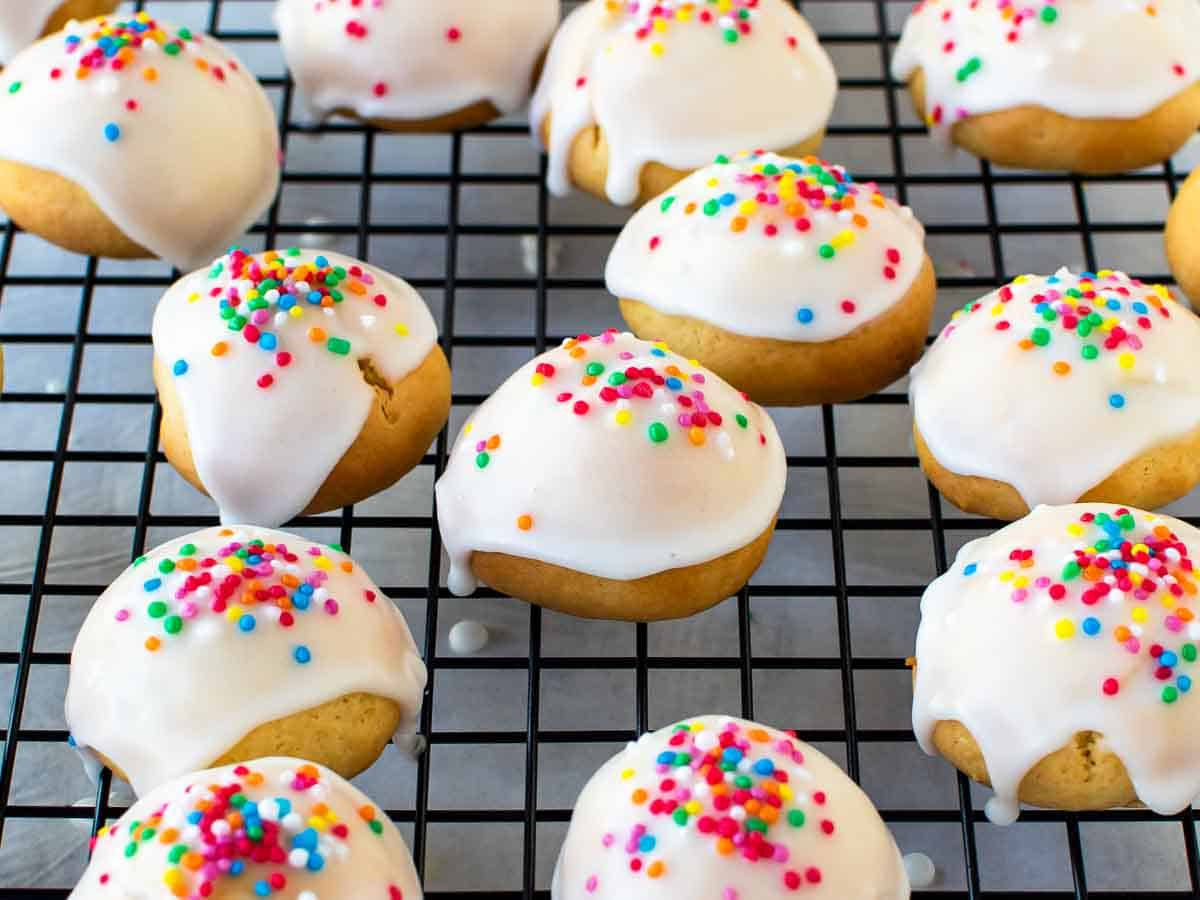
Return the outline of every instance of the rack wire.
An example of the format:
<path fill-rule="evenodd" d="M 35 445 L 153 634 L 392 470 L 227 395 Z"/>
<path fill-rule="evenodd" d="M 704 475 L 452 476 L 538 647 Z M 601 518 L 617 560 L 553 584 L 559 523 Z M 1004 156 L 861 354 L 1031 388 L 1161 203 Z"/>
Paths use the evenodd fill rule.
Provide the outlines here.
<path fill-rule="evenodd" d="M 401 531 L 428 541 L 421 563 L 384 590 L 422 624 L 430 682 L 420 726 L 429 745 L 388 814 L 406 831 L 432 900 L 466 897 L 547 898 L 549 868 L 570 813 L 570 798 L 592 769 L 577 766 L 554 788 L 564 753 L 600 761 L 609 749 L 665 723 L 652 698 L 664 679 L 716 677 L 736 686 L 704 710 L 744 715 L 781 704 L 770 688 L 797 676 L 797 709 L 810 681 L 832 685 L 828 708 L 780 722 L 840 758 L 852 778 L 865 782 L 908 851 L 936 833 L 952 851 L 937 858 L 944 880 L 919 896 L 987 898 L 1200 897 L 1200 856 L 1192 810 L 1166 819 L 1138 809 L 1080 815 L 1030 810 L 1002 837 L 982 816 L 978 790 L 937 760 L 929 777 L 949 787 L 930 802 L 888 802 L 886 773 L 898 758 L 914 756 L 914 740 L 903 723 L 907 673 L 905 655 L 923 579 L 859 578 L 858 549 L 866 535 L 885 545 L 926 540 L 928 574 L 942 573 L 957 543 L 996 524 L 943 509 L 937 494 L 919 479 L 910 447 L 871 453 L 846 428 L 904 416 L 904 393 L 891 390 L 845 407 L 825 407 L 788 419 L 789 449 L 789 479 L 798 494 L 825 492 L 827 503 L 799 501 L 779 519 L 777 544 L 794 536 L 828 554 L 828 577 L 780 578 L 770 566 L 718 612 L 732 637 L 723 654 L 682 652 L 652 626 L 630 626 L 632 642 L 591 639 L 616 633 L 597 623 L 569 622 L 481 591 L 482 603 L 524 622 L 528 652 L 457 657 L 444 649 L 448 596 L 430 490 L 417 509 L 382 515 L 369 504 L 293 523 L 293 529 L 333 529 L 344 546 Z M 32 563 L 2 570 L 0 599 L 18 628 L 0 647 L 0 669 L 11 678 L 11 698 L 0 740 L 0 897 L 66 897 L 83 863 L 86 832 L 78 828 L 78 850 L 46 881 L 24 881 L 5 846 L 18 828 L 35 842 L 55 824 L 73 820 L 93 830 L 122 811 L 107 771 L 86 804 L 28 798 L 21 779 L 34 776 L 20 761 L 26 748 L 63 747 L 68 734 L 30 715 L 32 687 L 49 678 L 61 696 L 69 644 L 45 650 L 38 629 L 49 607 L 72 606 L 78 619 L 106 584 L 58 578 L 55 543 L 92 528 L 127 534 L 129 558 L 139 555 L 158 533 L 174 535 L 215 523 L 210 512 L 158 513 L 154 495 L 171 473 L 157 445 L 161 412 L 151 391 L 88 389 L 84 363 L 89 354 L 130 349 L 148 357 L 149 320 L 130 317 L 129 328 L 93 327 L 104 305 L 169 285 L 170 273 L 87 261 L 75 272 L 30 273 L 13 264 L 23 235 L 9 222 L 0 241 L 0 287 L 78 297 L 75 322 L 11 330 L 0 307 L 0 339 L 13 359 L 30 350 L 62 354 L 66 377 L 40 392 L 20 382 L 4 395 L 6 436 L 0 440 L 0 483 L 11 486 L 34 466 L 45 473 L 44 509 L 16 513 L 0 504 L 0 535 L 30 534 Z M 314 229 L 370 260 L 378 240 L 442 240 L 443 271 L 409 279 L 420 291 L 440 296 L 441 341 L 451 365 L 481 353 L 533 354 L 561 340 L 555 305 L 569 294 L 603 291 L 598 266 L 579 276 L 555 268 L 559 246 L 616 236 L 617 219 L 594 224 L 558 214 L 544 187 L 545 168 L 475 170 L 464 158 L 528 140 L 525 125 L 512 121 L 445 138 L 448 157 L 442 172 L 379 165 L 380 133 L 342 120 L 313 128 L 295 124 L 293 87 L 281 70 L 261 79 L 280 107 L 283 144 L 350 137 L 361 145 L 357 170 L 286 166 L 282 193 L 316 187 L 358 193 L 357 220 L 343 223 L 293 220 L 279 201 L 253 233 L 262 246 L 285 244 Z M 843 71 L 842 97 L 858 95 L 872 113 L 853 121 L 834 119 L 829 144 L 851 155 L 869 144 L 884 150 L 881 164 L 855 174 L 890 186 L 903 203 L 944 190 L 973 192 L 983 211 L 972 220 L 927 220 L 931 244 L 983 246 L 976 269 L 938 273 L 943 295 L 969 297 L 1016 275 L 1010 247 L 1078 240 L 1080 263 L 1094 269 L 1113 248 L 1144 246 L 1162 229 L 1162 211 L 1182 176 L 1172 163 L 1117 178 L 1089 180 L 1055 174 L 996 171 L 971 159 L 930 165 L 919 158 L 928 139 L 907 110 L 903 88 L 886 78 L 888 59 L 909 4 L 892 0 L 816 0 L 800 3 Z M 444 726 L 436 711 L 446 685 L 460 675 L 523 680 L 524 720 L 502 728 Z M 186 15 L 242 53 L 275 44 L 264 0 L 165 0 L 133 4 L 169 19 Z M 632 680 L 630 715 L 608 727 L 566 727 L 545 712 L 556 683 L 600 674 Z M 442 751 L 495 772 L 506 759 L 519 794 L 499 805 L 448 802 L 436 787 Z M 122 464 L 139 472 L 120 510 L 73 512 L 62 507 L 65 475 L 76 464 Z M 456 849 L 466 857 L 489 844 L 488 827 L 504 828 L 511 871 L 464 886 L 440 870 L 447 846 L 479 827 L 476 846 Z M 141 448 L 77 446 L 72 433 L 78 419 L 130 405 L 147 412 Z M 527 240 L 533 272 L 502 275 L 464 273 L 463 248 L 472 239 Z M 829 611 L 825 640 L 767 647 L 755 614 L 780 608 Z M 535 193 L 533 221 L 473 223 L 463 215 L 464 192 L 515 190 Z M 444 193 L 444 221 L 378 222 L 372 202 L 382 191 L 409 188 Z M 460 328 L 464 305 L 487 302 L 493 291 L 533 298 L 529 329 Z M 852 496 L 863 473 L 917 486 L 919 506 L 888 515 Z M 900 685 L 899 710 L 880 727 L 864 702 L 864 685 L 873 678 Z M 1097 216 L 1104 190 L 1149 192 L 1153 214 Z M 1053 216 L 1011 215 L 1009 197 L 1032 191 L 1066 200 Z M 426 487 L 444 468 L 450 437 L 444 432 L 413 478 Z M 860 623 L 897 614 L 901 641 L 883 642 Z M 453 402 L 457 417 L 484 399 L 485 391 L 464 391 L 457 376 Z M 1157 255 L 1140 253 L 1147 279 L 1168 280 Z M 564 629 L 582 636 L 584 652 L 557 650 Z M 44 422 L 45 446 L 21 436 L 32 417 Z M 1167 875 L 1145 879 L 1147 847 Z M 1108 826 L 1127 836 L 1114 843 L 1092 837 Z M 1121 883 L 1120 870 L 1132 871 L 1146 883 Z"/>

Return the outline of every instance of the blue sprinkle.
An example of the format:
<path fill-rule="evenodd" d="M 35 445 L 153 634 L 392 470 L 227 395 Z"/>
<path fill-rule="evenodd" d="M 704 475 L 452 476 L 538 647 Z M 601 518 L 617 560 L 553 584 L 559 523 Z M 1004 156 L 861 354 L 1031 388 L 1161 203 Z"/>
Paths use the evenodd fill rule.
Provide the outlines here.
<path fill-rule="evenodd" d="M 964 568 L 963 572 L 964 576 L 972 576 L 977 572 L 978 568 L 978 563 L 970 563 Z"/>
<path fill-rule="evenodd" d="M 315 851 L 318 845 L 318 835 L 316 831 L 310 827 L 298 833 L 293 840 L 293 848 L 303 849 L 310 852 Z"/>
<path fill-rule="evenodd" d="M 271 888 L 267 881 L 263 880 L 260 880 L 255 883 L 254 888 L 255 894 L 260 897 L 267 897 L 271 892 Z"/>
<path fill-rule="evenodd" d="M 307 862 L 307 868 L 311 871 L 316 872 L 321 870 L 324 865 L 324 859 L 319 853 L 311 852 Z"/>
<path fill-rule="evenodd" d="M 277 338 L 275 334 L 268 332 L 263 332 L 260 336 L 258 343 L 262 349 L 269 351 L 276 349 L 277 345 Z"/>
<path fill-rule="evenodd" d="M 311 599 L 309 595 L 298 592 L 292 596 L 293 606 L 297 609 L 303 611 L 308 609 L 310 605 Z"/>
<path fill-rule="evenodd" d="M 1132 309 L 1139 314 L 1145 314 L 1149 312 L 1147 305 L 1141 301 L 1137 301 L 1132 304 Z"/>
<path fill-rule="evenodd" d="M 311 659 L 311 652 L 305 645 L 300 645 L 295 648 L 293 655 L 296 661 L 297 662 L 303 665 L 309 663 Z"/>
<path fill-rule="evenodd" d="M 1120 409 L 1124 407 L 1126 401 L 1123 395 L 1118 393 L 1114 393 L 1109 396 L 1109 403 L 1112 408 L 1116 409 Z"/>
<path fill-rule="evenodd" d="M 279 309 L 286 311 L 291 309 L 297 303 L 294 297 L 290 295 L 284 295 L 279 299 L 278 304 Z"/>
<path fill-rule="evenodd" d="M 1162 666 L 1173 667 L 1177 665 L 1179 660 L 1177 654 L 1171 651 L 1164 650 L 1159 657 L 1159 662 Z"/>
<path fill-rule="evenodd" d="M 248 633 L 253 631 L 256 626 L 256 621 L 254 617 L 248 613 L 242 615 L 238 621 L 238 626 L 241 631 Z"/>
<path fill-rule="evenodd" d="M 802 324 L 809 324 L 814 320 L 815 315 L 812 309 L 807 307 L 802 307 L 797 312 L 797 320 Z"/>
<path fill-rule="evenodd" d="M 262 557 L 258 555 L 252 555 L 247 558 L 247 563 L 251 565 L 257 565 L 262 562 Z"/>
<path fill-rule="evenodd" d="M 1051 284 L 1055 284 L 1060 281 L 1059 276 L 1055 275 L 1047 278 L 1047 283 Z"/>
<path fill-rule="evenodd" d="M 1088 271 L 1086 272 L 1081 272 L 1079 278 L 1082 280 L 1094 280 L 1096 276 L 1093 272 Z"/>
<path fill-rule="evenodd" d="M 1179 690 L 1185 693 L 1189 691 L 1192 685 L 1192 681 L 1190 677 L 1186 675 L 1182 675 L 1177 679 L 1176 683 Z"/>
<path fill-rule="evenodd" d="M 190 813 L 187 817 L 188 824 L 198 825 L 203 819 L 203 813 L 197 811 Z"/>
<path fill-rule="evenodd" d="M 173 371 L 175 376 L 183 376 L 188 370 L 188 364 L 185 360 L 181 359 L 175 362 L 173 366 Z"/>
<path fill-rule="evenodd" d="M 1127 567 L 1126 561 L 1115 559 L 1110 559 L 1109 563 L 1109 567 L 1115 569 L 1120 569 Z M 1149 552 L 1153 555 L 1153 550 Z"/>
<path fill-rule="evenodd" d="M 107 141 L 111 142 L 115 142 L 121 137 L 121 131 L 118 125 L 114 123 L 107 123 L 104 128 L 104 135 Z"/>
<path fill-rule="evenodd" d="M 299 592 L 307 595 L 311 595 L 314 589 L 311 584 L 305 583 L 298 588 Z"/>
<path fill-rule="evenodd" d="M 722 206 L 731 206 L 737 199 L 735 194 L 727 192 L 718 199 Z"/>
<path fill-rule="evenodd" d="M 672 390 L 677 391 L 681 389 L 683 385 L 682 381 L 674 376 L 671 376 L 666 379 L 665 383 L 668 388 Z"/>
<path fill-rule="evenodd" d="M 769 759 L 764 758 L 755 763 L 754 767 L 754 771 L 758 774 L 765 776 L 771 775 L 775 769 L 773 762 Z"/>
<path fill-rule="evenodd" d="M 1109 299 L 1106 304 L 1108 309 L 1113 310 L 1118 310 L 1121 308 L 1121 304 L 1118 300 L 1114 299 Z"/>
<path fill-rule="evenodd" d="M 322 294 L 318 291 L 313 291 L 308 294 L 307 299 L 310 304 L 319 305 L 322 300 Z"/>
<path fill-rule="evenodd" d="M 664 751 L 659 754 L 657 758 L 657 763 L 660 765 L 670 765 L 674 762 L 675 754 L 669 751 Z"/>
<path fill-rule="evenodd" d="M 1095 636 L 1101 631 L 1101 623 L 1097 618 L 1089 616 L 1082 621 L 1082 631 L 1089 636 Z"/>
<path fill-rule="evenodd" d="M 740 762 L 744 755 L 742 751 L 735 747 L 727 747 L 723 753 L 723 757 L 727 762 L 736 763 Z"/>
<path fill-rule="evenodd" d="M 327 258 L 323 255 L 318 255 L 314 261 L 316 265 L 320 268 L 324 268 L 329 266 L 329 262 Z"/>
<path fill-rule="evenodd" d="M 241 860 L 236 860 L 231 863 L 229 871 L 231 875 L 236 876 L 240 875 L 244 871 L 245 863 Z"/>
<path fill-rule="evenodd" d="M 652 355 L 659 357 L 665 357 L 665 352 L 660 348 L 655 347 L 650 351 Z"/>
<path fill-rule="evenodd" d="M 162 580 L 158 578 L 153 578 L 145 582 L 143 586 L 146 592 L 152 592 L 158 590 L 162 585 Z"/>
<path fill-rule="evenodd" d="M 638 850 L 643 853 L 648 853 L 653 851 L 656 845 L 656 840 L 652 835 L 646 834 L 641 837 L 638 843 Z"/>
<path fill-rule="evenodd" d="M 67 739 L 68 745 L 73 748 L 78 746 L 73 736 L 74 735 L 69 734 Z"/>
<path fill-rule="evenodd" d="M 1035 307 L 1035 311 L 1040 314 L 1041 314 L 1051 309 L 1050 304 L 1044 301 L 1039 303 Z"/>
<path fill-rule="evenodd" d="M 285 817 L 291 812 L 292 808 L 291 802 L 287 798 L 277 797 L 275 800 L 277 808 L 278 817 L 281 818 Z"/>

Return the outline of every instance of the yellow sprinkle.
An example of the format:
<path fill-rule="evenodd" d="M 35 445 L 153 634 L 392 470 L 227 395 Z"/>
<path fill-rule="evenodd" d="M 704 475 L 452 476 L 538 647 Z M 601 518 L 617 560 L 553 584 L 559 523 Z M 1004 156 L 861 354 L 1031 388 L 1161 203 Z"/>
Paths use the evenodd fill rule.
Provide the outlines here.
<path fill-rule="evenodd" d="M 1137 606 L 1132 609 L 1130 616 L 1135 622 L 1142 623 L 1146 621 L 1148 617 L 1147 609 L 1143 606 Z"/>
<path fill-rule="evenodd" d="M 1023 588 L 1028 586 L 1030 580 L 1025 576 L 1017 576 L 1013 581 L 1013 588 Z"/>
<path fill-rule="evenodd" d="M 226 618 L 230 621 L 236 621 L 241 617 L 243 610 L 241 606 L 235 605 L 228 608 L 226 612 Z"/>
<path fill-rule="evenodd" d="M 198 302 L 201 298 L 201 294 L 194 292 L 188 296 L 187 300 L 188 304 Z"/>
<path fill-rule="evenodd" d="M 693 800 L 684 805 L 684 810 L 690 814 L 688 815 L 698 815 L 703 809 L 703 805 L 697 801 Z"/>
<path fill-rule="evenodd" d="M 540 387 L 545 381 L 545 377 L 541 373 L 535 372 L 531 377 L 530 383 L 534 387 Z"/>
<path fill-rule="evenodd" d="M 785 800 L 789 801 L 793 799 L 793 793 L 791 788 L 786 784 L 781 784 L 779 788 L 780 797 Z"/>
<path fill-rule="evenodd" d="M 469 422 L 465 424 L 463 431 L 464 435 L 469 435 L 473 429 L 473 422 Z"/>
<path fill-rule="evenodd" d="M 752 215 L 758 210 L 758 202 L 752 199 L 748 199 L 741 204 L 739 208 L 740 212 L 745 215 Z"/>
<path fill-rule="evenodd" d="M 617 424 L 624 426 L 629 425 L 632 420 L 632 413 L 628 410 L 618 410 L 614 417 Z"/>
<path fill-rule="evenodd" d="M 323 832 L 327 830 L 328 826 L 323 818 L 316 816 L 311 816 L 308 820 L 308 825 L 319 832 Z"/>
<path fill-rule="evenodd" d="M 851 245 L 855 242 L 856 238 L 855 233 L 849 230 L 844 230 L 836 235 L 830 240 L 830 244 L 838 250 Z"/>
<path fill-rule="evenodd" d="M 662 17 L 654 19 L 654 30 L 660 33 L 665 33 L 668 28 L 668 22 Z"/>
<path fill-rule="evenodd" d="M 1000 574 L 999 578 L 1002 582 L 1006 582 L 1011 581 L 1014 577 L 1014 572 L 1010 571 L 1005 571 Z"/>
<path fill-rule="evenodd" d="M 300 318 L 303 314 L 303 309 L 298 305 L 292 307 L 289 311 L 289 316 L 293 318 Z"/>
<path fill-rule="evenodd" d="M 655 41 L 650 44 L 650 50 L 653 55 L 657 57 L 663 56 L 665 49 L 662 43 Z"/>
<path fill-rule="evenodd" d="M 232 572 L 237 573 L 241 572 L 244 567 L 244 564 L 242 560 L 235 556 L 228 556 L 222 561 L 228 566 Z"/>
<path fill-rule="evenodd" d="M 996 303 L 991 309 L 991 316 L 998 316 L 1004 313 L 1005 308 L 1005 304 L 1001 303 Z"/>
<path fill-rule="evenodd" d="M 1083 527 L 1076 523 L 1068 526 L 1067 529 L 1068 534 L 1074 537 L 1080 537 L 1083 535 L 1084 531 Z"/>
<path fill-rule="evenodd" d="M 1132 553 L 1135 555 L 1143 553 L 1149 553 L 1149 548 L 1143 543 L 1137 543 L 1132 548 Z"/>
<path fill-rule="evenodd" d="M 397 323 L 394 327 L 395 334 L 404 337 L 410 336 L 409 328 L 403 323 Z"/>
<path fill-rule="evenodd" d="M 330 561 L 326 556 L 319 556 L 312 561 L 315 568 L 325 570 L 329 570 L 333 567 Z"/>
<path fill-rule="evenodd" d="M 627 768 L 621 772 L 621 780 L 628 780 L 634 777 L 635 773 L 635 770 L 631 768 Z"/>
<path fill-rule="evenodd" d="M 1064 618 L 1057 621 L 1054 627 L 1056 636 L 1063 641 L 1074 637 L 1075 628 L 1074 623 L 1069 619 Z"/>

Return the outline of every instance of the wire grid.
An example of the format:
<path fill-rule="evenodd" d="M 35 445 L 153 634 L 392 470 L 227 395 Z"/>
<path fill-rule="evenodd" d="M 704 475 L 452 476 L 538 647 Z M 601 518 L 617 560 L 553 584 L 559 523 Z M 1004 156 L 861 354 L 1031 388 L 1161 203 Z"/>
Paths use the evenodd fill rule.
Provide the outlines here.
<path fill-rule="evenodd" d="M 675 670 L 732 672 L 737 678 L 737 700 L 727 711 L 752 718 L 762 699 L 754 681 L 778 673 L 829 674 L 839 679 L 841 725 L 800 729 L 803 738 L 834 750 L 853 779 L 861 780 L 864 747 L 914 744 L 907 728 L 865 727 L 859 719 L 856 685 L 863 674 L 906 672 L 903 655 L 854 654 L 851 618 L 856 601 L 893 601 L 914 609 L 922 584 L 856 583 L 849 573 L 848 544 L 860 533 L 879 533 L 885 541 L 916 533 L 929 535 L 936 573 L 946 570 L 952 531 L 974 535 L 996 524 L 943 510 L 936 493 L 926 485 L 927 512 L 909 517 L 848 514 L 843 496 L 846 480 L 862 469 L 882 469 L 890 477 L 913 476 L 917 461 L 909 454 L 855 455 L 839 452 L 838 412 L 827 406 L 815 413 L 818 452 L 789 456 L 789 480 L 805 475 L 823 482 L 828 495 L 828 515 L 782 515 L 779 534 L 804 533 L 829 544 L 832 581 L 751 584 L 736 597 L 736 653 L 709 656 L 652 654 L 650 627 L 637 625 L 632 655 L 543 654 L 543 623 L 551 614 L 528 607 L 528 654 L 460 658 L 439 651 L 439 602 L 445 603 L 440 542 L 431 505 L 420 515 L 391 516 L 350 508 L 336 516 L 299 520 L 292 528 L 335 526 L 346 549 L 371 530 L 404 529 L 429 532 L 425 581 L 383 588 L 398 601 L 424 606 L 424 642 L 430 679 L 420 727 L 433 752 L 454 746 L 497 754 L 503 746 L 523 753 L 523 802 L 519 808 L 479 809 L 432 801 L 430 753 L 417 760 L 412 805 L 388 811 L 409 837 L 418 868 L 424 876 L 432 826 L 502 824 L 521 828 L 519 885 L 441 890 L 429 884 L 428 897 L 547 898 L 544 859 L 558 849 L 538 827 L 568 822 L 570 805 L 541 803 L 539 764 L 552 745 L 621 744 L 652 727 L 650 681 Z M 0 472 L 28 462 L 46 465 L 49 475 L 43 514 L 0 514 L 0 528 L 40 528 L 30 578 L 0 582 L 0 598 L 26 603 L 14 650 L 0 651 L 0 663 L 14 674 L 0 761 L 0 848 L 17 821 L 81 820 L 95 829 L 123 811 L 111 798 L 111 775 L 104 771 L 88 806 L 13 802 L 18 753 L 22 745 L 66 743 L 65 730 L 23 726 L 31 677 L 48 667 L 66 667 L 69 653 L 34 649 L 44 603 L 58 597 L 96 598 L 106 584 L 58 583 L 51 578 L 52 541 L 64 529 L 117 528 L 131 530 L 130 558 L 144 552 L 152 527 L 178 534 L 216 522 L 211 515 L 165 515 L 151 512 L 156 470 L 166 461 L 158 448 L 159 408 L 152 393 L 87 391 L 80 384 L 87 349 L 149 345 L 148 321 L 131 332 L 89 331 L 97 289 L 165 288 L 167 276 L 111 273 L 89 258 L 80 276 L 9 274 L 18 232 L 10 222 L 0 244 L 0 286 L 78 291 L 80 302 L 74 331 L 0 334 L 14 353 L 20 345 L 58 346 L 69 355 L 67 374 L 62 390 L 6 392 L 7 404 L 50 405 L 62 410 L 51 450 L 0 449 Z M 266 77 L 263 84 L 279 99 L 284 147 L 299 134 L 349 134 L 362 137 L 361 172 L 284 171 L 284 189 L 309 183 L 359 190 L 358 223 L 320 225 L 320 233 L 352 239 L 361 258 L 370 258 L 371 240 L 380 236 L 444 238 L 444 273 L 410 280 L 420 290 L 442 292 L 441 341 L 449 360 L 493 347 L 538 353 L 565 337 L 548 330 L 553 291 L 604 289 L 598 271 L 586 278 L 568 277 L 552 271 L 553 240 L 615 237 L 617 225 L 576 225 L 551 222 L 542 161 L 539 172 L 481 174 L 464 171 L 464 142 L 479 134 L 508 141 L 526 141 L 525 126 L 507 122 L 451 138 L 447 173 L 376 172 L 377 134 L 361 126 L 338 121 L 313 129 L 293 125 L 293 88 L 286 77 Z M 953 803 L 926 808 L 884 807 L 881 813 L 892 827 L 939 825 L 960 830 L 962 883 L 915 895 L 953 897 L 1200 897 L 1200 859 L 1192 810 L 1167 819 L 1137 810 L 1082 815 L 1026 810 L 1015 830 L 1033 823 L 1064 830 L 1069 882 L 1050 889 L 996 890 L 984 883 L 978 843 L 985 824 L 976 790 L 957 774 Z M 882 77 L 842 78 L 842 92 L 871 91 L 883 97 L 882 122 L 831 126 L 831 140 L 884 139 L 891 155 L 891 170 L 855 173 L 891 186 L 902 203 L 917 189 L 970 185 L 982 189 L 985 221 L 976 224 L 934 223 L 928 229 L 931 239 L 969 236 L 986 240 L 992 274 L 940 274 L 942 291 L 982 292 L 1011 277 L 1003 244 L 1006 236 L 1068 235 L 1081 240 L 1084 264 L 1097 268 L 1096 243 L 1101 235 L 1156 234 L 1161 219 L 1091 223 L 1084 180 L 1053 174 L 994 172 L 985 162 L 955 173 L 909 173 L 905 140 L 921 139 L 922 129 L 904 114 L 903 88 Z M 1170 889 L 1089 889 L 1081 825 L 1174 822 L 1181 826 L 1184 880 Z M 543 681 L 547 675 L 593 670 L 632 672 L 634 685 L 631 727 L 596 729 L 542 727 Z M 457 672 L 526 674 L 524 728 L 469 730 L 436 727 L 433 702 L 439 683 Z M 751 609 L 764 598 L 780 598 L 797 605 L 833 598 L 836 643 L 812 655 L 755 655 Z M 75 514 L 59 510 L 66 466 L 77 462 L 130 464 L 142 468 L 135 503 L 123 514 Z M 884 73 L 907 3 L 884 0 L 827 0 L 800 5 L 811 16 L 817 6 L 854 6 L 862 31 L 820 34 L 830 50 L 875 54 Z M 77 413 L 95 405 L 136 405 L 152 410 L 143 450 L 72 449 L 70 438 Z M 533 292 L 533 329 L 524 334 L 462 333 L 456 328 L 456 301 L 465 290 Z M 466 277 L 459 272 L 460 244 L 469 237 L 533 237 L 537 271 L 525 277 Z M 537 191 L 536 224 L 470 224 L 461 219 L 461 192 L 473 187 L 522 186 Z M 372 191 L 406 185 L 432 186 L 446 190 L 446 224 L 372 222 Z M 996 191 L 1009 184 L 1069 190 L 1066 221 L 1001 222 Z M 275 40 L 271 31 L 226 26 L 230 11 L 246 0 L 210 0 L 206 30 L 236 47 Z M 287 220 L 278 202 L 255 232 L 266 246 L 288 243 L 312 224 Z M 1173 198 L 1180 175 L 1169 164 L 1106 182 L 1158 184 Z M 0 881 L 0 897 L 66 897 L 69 888 Z M 851 405 L 870 418 L 905 403 L 904 394 L 890 391 Z M 449 437 L 444 431 L 421 466 L 437 477 L 445 465 Z M 454 407 L 459 413 L 483 401 L 483 393 L 461 393 L 455 386 Z M 148 4 L 167 19 L 180 0 Z M 1141 276 L 1166 281 L 1166 272 L 1148 271 Z"/>

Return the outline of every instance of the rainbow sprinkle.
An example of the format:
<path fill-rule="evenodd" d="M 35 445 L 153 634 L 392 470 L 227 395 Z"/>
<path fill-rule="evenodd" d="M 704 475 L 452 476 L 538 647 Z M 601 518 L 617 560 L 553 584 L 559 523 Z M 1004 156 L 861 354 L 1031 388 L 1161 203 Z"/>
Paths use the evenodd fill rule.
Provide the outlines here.
<path fill-rule="evenodd" d="M 214 615 L 246 635 L 265 623 L 289 630 L 300 616 L 318 613 L 336 617 L 341 607 L 326 586 L 330 572 L 353 573 L 356 567 L 335 545 L 328 548 L 311 546 L 301 556 L 282 543 L 270 543 L 259 539 L 237 540 L 232 529 L 221 529 L 212 547 L 200 547 L 188 541 L 171 554 L 152 559 L 143 556 L 134 561 L 134 569 L 148 569 L 142 585 L 144 605 L 140 611 L 123 608 L 114 613 L 116 621 L 154 629 L 143 644 L 152 653 L 164 647 L 164 641 L 181 634 L 191 622 Z M 296 645 L 291 652 L 296 664 L 307 665 L 313 655 L 306 645 Z M 374 591 L 364 590 L 364 599 L 371 604 L 377 599 Z"/>
<path fill-rule="evenodd" d="M 330 791 L 317 767 L 307 764 L 280 774 L 277 785 L 268 784 L 266 774 L 243 765 L 235 767 L 209 785 L 192 785 L 181 799 L 166 802 L 145 820 L 122 821 L 100 830 L 92 843 L 93 849 L 102 842 L 124 842 L 119 855 L 128 860 L 149 853 L 163 857 L 162 883 L 173 897 L 189 900 L 211 897 L 221 884 L 231 881 L 239 883 L 245 896 L 268 897 L 285 892 L 294 873 L 318 873 L 330 862 L 344 863 L 351 855 L 351 842 L 361 834 L 376 840 L 384 831 L 375 808 L 364 806 L 345 822 L 325 801 Z M 404 900 L 401 888 L 389 884 L 378 900 Z M 311 890 L 287 896 L 320 900 Z M 113 880 L 109 872 L 97 875 L 101 887 Z"/>
<path fill-rule="evenodd" d="M 1053 614 L 1049 637 L 1056 641 L 1107 640 L 1115 654 L 1153 660 L 1151 683 L 1163 704 L 1173 704 L 1192 689 L 1192 677 L 1183 671 L 1196 663 L 1200 630 L 1194 607 L 1199 593 L 1189 548 L 1159 517 L 1146 514 L 1141 523 L 1135 513 L 1122 507 L 1113 513 L 1084 513 L 1066 529 L 1077 546 L 1066 559 L 1041 560 L 1033 549 L 1017 547 L 1003 561 L 974 561 L 962 568 L 963 577 L 992 576 L 1004 584 L 1012 602 L 1040 610 L 1039 598 L 1049 598 Z M 1145 668 L 1133 668 L 1123 659 L 1112 667 L 1117 674 L 1106 676 L 1098 687 L 1105 696 L 1115 696 L 1131 684 L 1145 684 Z M 1173 639 L 1161 643 L 1148 640 L 1145 632 L 1157 622 Z"/>
<path fill-rule="evenodd" d="M 719 855 L 751 864 L 777 867 L 780 886 L 790 892 L 822 882 L 822 869 L 811 861 L 793 859 L 784 835 L 794 830 L 813 829 L 831 839 L 837 832 L 835 822 L 823 811 L 829 799 L 823 790 L 812 790 L 808 774 L 792 772 L 773 758 L 781 756 L 799 768 L 804 765 L 804 756 L 791 734 L 773 737 L 765 728 L 732 720 L 715 729 L 697 720 L 663 732 L 664 742 L 656 758 L 651 788 L 637 787 L 628 792 L 628 802 L 640 812 L 642 821 L 623 833 L 606 832 L 600 840 L 605 852 L 623 852 L 629 872 L 655 880 L 671 874 L 660 852 L 669 832 L 681 829 Z M 622 782 L 644 781 L 646 774 L 627 767 L 620 775 Z M 600 885 L 599 876 L 592 873 L 585 881 L 587 893 L 594 893 Z M 720 897 L 739 897 L 734 887 L 724 887 Z"/>
<path fill-rule="evenodd" d="M 759 0 L 664 0 L 606 0 L 605 7 L 610 16 L 633 33 L 639 41 L 645 42 L 652 55 L 661 56 L 667 51 L 663 40 L 675 24 L 693 24 L 715 29 L 724 44 L 734 45 L 751 36 Z M 795 46 L 795 39 L 790 39 L 789 46 Z"/>

